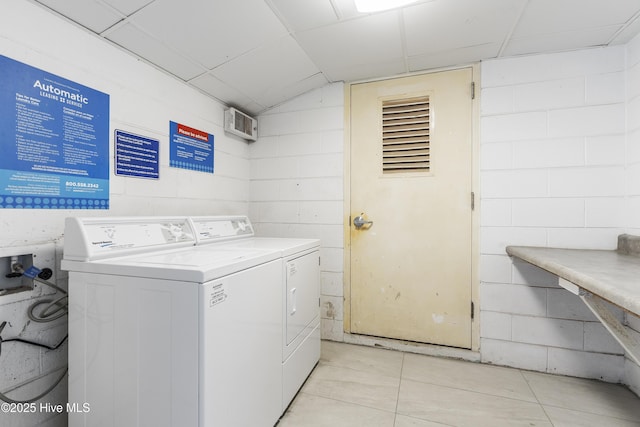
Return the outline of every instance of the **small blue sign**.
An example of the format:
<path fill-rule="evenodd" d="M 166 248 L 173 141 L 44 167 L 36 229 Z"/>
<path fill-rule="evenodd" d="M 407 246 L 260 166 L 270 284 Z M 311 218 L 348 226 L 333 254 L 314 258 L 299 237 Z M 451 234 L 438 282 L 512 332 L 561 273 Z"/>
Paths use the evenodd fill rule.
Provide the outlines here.
<path fill-rule="evenodd" d="M 186 169 L 209 173 L 214 173 L 214 135 L 171 121 L 170 124 L 170 166 L 173 167 Z"/>
<path fill-rule="evenodd" d="M 144 178 L 159 179 L 159 140 L 149 138 L 122 131 L 123 130 L 115 130 L 115 171 L 116 175 Z"/>

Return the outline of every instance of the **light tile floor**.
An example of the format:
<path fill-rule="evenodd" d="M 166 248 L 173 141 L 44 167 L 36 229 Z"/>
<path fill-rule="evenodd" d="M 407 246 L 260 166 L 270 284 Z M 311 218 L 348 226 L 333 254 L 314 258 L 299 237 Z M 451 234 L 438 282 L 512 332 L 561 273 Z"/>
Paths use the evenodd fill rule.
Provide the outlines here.
<path fill-rule="evenodd" d="M 552 375 L 521 370 L 333 342 L 323 341 L 321 360 L 279 423 L 277 427 L 430 427 L 459 426 L 480 427 L 521 426 L 640 427 L 640 398 L 623 386 L 583 379 Z"/>

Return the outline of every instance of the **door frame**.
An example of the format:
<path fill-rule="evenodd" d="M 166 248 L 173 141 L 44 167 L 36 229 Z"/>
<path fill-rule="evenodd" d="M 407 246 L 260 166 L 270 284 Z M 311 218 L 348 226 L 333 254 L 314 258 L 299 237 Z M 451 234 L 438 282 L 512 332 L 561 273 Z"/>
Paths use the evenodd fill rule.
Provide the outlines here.
<path fill-rule="evenodd" d="M 472 275 L 471 296 L 474 307 L 473 319 L 471 326 L 471 351 L 478 352 L 480 348 L 480 312 L 479 289 L 479 261 L 480 247 L 479 242 L 480 228 L 479 145 L 480 89 L 480 67 L 479 63 L 469 65 L 436 69 L 427 72 L 403 74 L 384 78 L 350 82 L 345 84 L 344 89 L 344 183 L 343 224 L 344 247 L 343 288 L 344 301 L 343 308 L 343 330 L 346 336 L 351 334 L 351 236 L 350 228 L 351 182 L 351 91 L 352 85 L 399 78 L 465 69 L 472 69 L 472 80 L 475 86 L 475 95 L 472 101 L 472 190 L 475 195 L 474 208 L 472 212 L 471 237 L 472 244 L 471 253 Z M 434 346 L 429 343 L 424 346 Z"/>

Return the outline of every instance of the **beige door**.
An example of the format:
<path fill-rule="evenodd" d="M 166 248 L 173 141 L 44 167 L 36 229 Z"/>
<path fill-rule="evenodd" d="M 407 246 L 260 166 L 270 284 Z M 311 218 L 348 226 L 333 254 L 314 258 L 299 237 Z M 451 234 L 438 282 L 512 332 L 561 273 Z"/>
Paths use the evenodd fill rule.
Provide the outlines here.
<path fill-rule="evenodd" d="M 472 244 L 472 68 L 351 85 L 350 136 L 350 329 L 352 333 L 464 348 L 471 348 Z"/>

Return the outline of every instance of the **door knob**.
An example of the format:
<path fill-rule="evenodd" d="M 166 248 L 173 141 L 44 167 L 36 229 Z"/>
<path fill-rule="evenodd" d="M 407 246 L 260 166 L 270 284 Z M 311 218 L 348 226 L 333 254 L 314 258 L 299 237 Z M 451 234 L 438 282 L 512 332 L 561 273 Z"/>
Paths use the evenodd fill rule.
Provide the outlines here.
<path fill-rule="evenodd" d="M 366 225 L 372 226 L 373 222 L 374 221 L 366 220 L 364 218 L 364 212 L 360 215 L 355 217 L 353 221 L 354 225 L 356 229 L 360 229 Z"/>

